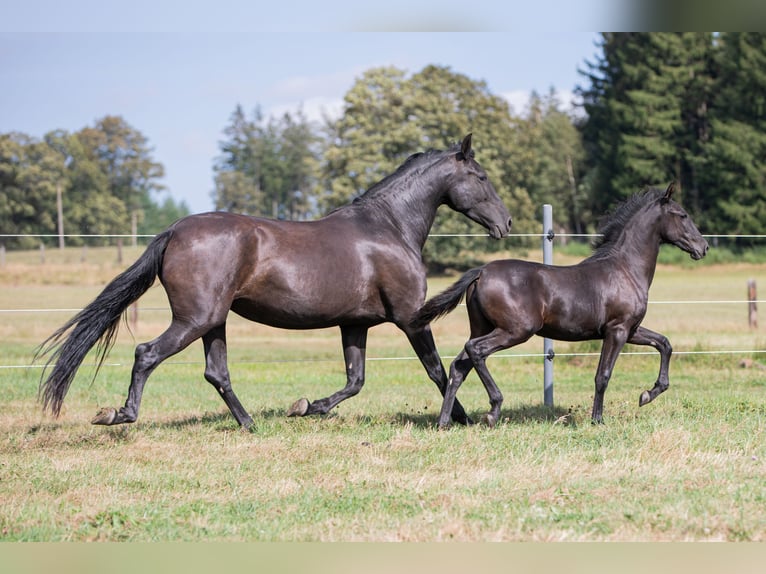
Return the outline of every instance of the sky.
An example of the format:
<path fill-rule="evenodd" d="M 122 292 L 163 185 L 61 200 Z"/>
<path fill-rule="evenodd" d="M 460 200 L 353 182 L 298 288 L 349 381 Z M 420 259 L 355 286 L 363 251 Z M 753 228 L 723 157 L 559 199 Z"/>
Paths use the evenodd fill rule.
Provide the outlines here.
<path fill-rule="evenodd" d="M 0 26 L 0 133 L 18 131 L 38 138 L 55 128 L 75 132 L 108 115 L 118 115 L 147 138 L 154 160 L 164 165 L 165 176 L 161 182 L 175 201 L 184 201 L 192 212 L 212 210 L 213 166 L 228 121 L 237 104 L 250 113 L 258 105 L 266 115 L 301 109 L 311 119 L 320 119 L 321 113 L 338 114 L 344 95 L 367 68 L 392 65 L 412 75 L 430 64 L 448 66 L 453 72 L 486 82 L 491 93 L 506 97 L 517 113 L 522 112 L 530 92 L 547 93 L 552 87 L 566 100 L 585 79 L 577 71 L 598 55 L 597 33 L 556 29 L 485 32 L 392 32 L 324 30 L 262 31 L 244 31 L 235 26 L 227 33 L 186 22 L 165 31 L 121 29 L 120 20 L 111 20 L 113 29 L 90 22 L 59 21 L 61 32 L 51 25 L 24 26 L 24 11 L 40 0 L 31 0 L 11 9 L 10 19 Z M 482 134 L 476 133 L 473 140 L 479 154 Z"/>

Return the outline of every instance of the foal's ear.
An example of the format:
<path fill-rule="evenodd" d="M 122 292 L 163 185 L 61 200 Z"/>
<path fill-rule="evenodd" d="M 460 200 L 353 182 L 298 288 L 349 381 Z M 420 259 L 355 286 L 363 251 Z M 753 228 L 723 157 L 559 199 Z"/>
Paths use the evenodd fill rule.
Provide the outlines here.
<path fill-rule="evenodd" d="M 460 160 L 466 160 L 472 157 L 472 151 L 471 147 L 472 133 L 468 133 L 464 138 L 461 144 L 461 149 L 457 157 Z"/>
<path fill-rule="evenodd" d="M 675 190 L 675 182 L 671 182 L 666 190 L 664 195 L 661 200 L 662 203 L 666 203 L 670 201 L 672 195 Z"/>

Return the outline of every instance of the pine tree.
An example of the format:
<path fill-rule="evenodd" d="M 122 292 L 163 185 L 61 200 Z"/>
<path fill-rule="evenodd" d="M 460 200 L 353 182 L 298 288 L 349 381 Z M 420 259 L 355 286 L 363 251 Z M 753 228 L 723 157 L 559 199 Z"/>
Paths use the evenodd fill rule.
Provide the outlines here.
<path fill-rule="evenodd" d="M 710 114 L 710 138 L 704 147 L 705 191 L 705 205 L 711 232 L 718 233 L 758 234 L 763 232 L 766 215 L 766 36 L 760 33 L 722 33 L 718 39 L 719 49 L 716 60 L 718 71 L 715 87 L 715 97 Z"/>
<path fill-rule="evenodd" d="M 713 47 L 712 35 L 700 33 L 616 33 L 603 35 L 603 56 L 583 74 L 592 82 L 589 88 L 580 90 L 588 117 L 583 134 L 594 172 L 591 176 L 591 203 L 595 213 L 603 213 L 612 205 L 646 186 L 663 185 L 675 180 L 692 189 L 693 205 L 702 207 L 698 181 L 701 147 L 709 132 L 707 113 L 711 91 L 710 71 Z"/>

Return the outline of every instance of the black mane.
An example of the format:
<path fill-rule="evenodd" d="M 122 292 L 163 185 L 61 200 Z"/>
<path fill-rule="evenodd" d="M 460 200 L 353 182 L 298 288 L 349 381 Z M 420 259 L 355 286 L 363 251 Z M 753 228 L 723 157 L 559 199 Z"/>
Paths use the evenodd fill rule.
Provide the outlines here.
<path fill-rule="evenodd" d="M 627 224 L 636 214 L 640 210 L 647 205 L 658 200 L 664 195 L 665 191 L 658 188 L 648 188 L 635 194 L 616 206 L 613 210 L 601 219 L 598 231 L 601 235 L 592 242 L 593 252 L 592 257 L 606 254 L 622 232 Z"/>
<path fill-rule="evenodd" d="M 430 166 L 436 161 L 446 156 L 460 151 L 460 144 L 458 143 L 445 150 L 430 149 L 424 152 L 418 152 L 411 155 L 392 173 L 388 175 L 378 182 L 374 184 L 362 194 L 353 200 L 354 204 L 365 202 L 378 197 L 388 190 L 396 187 L 394 184 L 403 177 L 409 177 L 416 176 L 424 169 Z"/>

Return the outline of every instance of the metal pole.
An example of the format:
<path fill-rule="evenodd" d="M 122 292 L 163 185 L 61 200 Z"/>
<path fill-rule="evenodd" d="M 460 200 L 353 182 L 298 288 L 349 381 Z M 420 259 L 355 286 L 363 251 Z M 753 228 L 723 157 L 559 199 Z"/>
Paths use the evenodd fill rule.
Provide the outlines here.
<path fill-rule="evenodd" d="M 553 398 L 553 362 L 554 356 L 553 341 L 548 338 L 544 338 L 544 405 L 552 407 L 554 403 Z M 547 265 L 553 265 L 553 241 L 554 237 L 552 211 L 552 206 L 546 203 L 543 207 L 543 238 L 542 242 L 543 252 L 543 263 Z"/>

